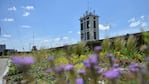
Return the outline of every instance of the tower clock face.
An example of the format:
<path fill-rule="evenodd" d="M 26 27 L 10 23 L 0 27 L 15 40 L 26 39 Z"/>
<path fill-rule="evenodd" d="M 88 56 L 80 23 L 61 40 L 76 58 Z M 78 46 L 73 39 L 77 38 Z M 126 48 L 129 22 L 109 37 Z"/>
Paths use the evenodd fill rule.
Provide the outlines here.
<path fill-rule="evenodd" d="M 91 24 L 88 24 L 89 29 L 91 26 Z"/>

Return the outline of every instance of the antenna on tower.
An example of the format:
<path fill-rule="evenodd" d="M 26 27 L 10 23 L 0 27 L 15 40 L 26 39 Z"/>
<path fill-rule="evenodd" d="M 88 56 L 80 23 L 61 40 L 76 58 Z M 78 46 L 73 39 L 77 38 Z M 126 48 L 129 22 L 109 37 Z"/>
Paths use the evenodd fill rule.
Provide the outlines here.
<path fill-rule="evenodd" d="M 87 9 L 90 13 L 92 9 L 91 6 L 91 1 L 89 0 L 87 0 L 87 8 L 89 9 Z"/>
<path fill-rule="evenodd" d="M 33 33 L 33 42 L 32 51 L 36 51 L 37 49 L 35 45 L 34 44 L 34 31 Z"/>
<path fill-rule="evenodd" d="M 34 45 L 34 31 L 33 33 L 33 47 Z"/>
<path fill-rule="evenodd" d="M 87 10 L 88 12 L 90 8 L 89 5 L 89 0 L 87 0 Z"/>

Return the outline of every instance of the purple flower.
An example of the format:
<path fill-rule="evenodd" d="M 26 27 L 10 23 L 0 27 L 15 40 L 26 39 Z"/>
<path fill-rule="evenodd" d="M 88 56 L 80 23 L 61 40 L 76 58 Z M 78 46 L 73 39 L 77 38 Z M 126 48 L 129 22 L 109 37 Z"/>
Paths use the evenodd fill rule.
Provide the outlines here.
<path fill-rule="evenodd" d="M 73 69 L 73 65 L 71 64 L 69 64 L 65 66 L 65 70 L 68 71 L 72 70 Z"/>
<path fill-rule="evenodd" d="M 96 70 L 100 70 L 102 68 L 97 65 L 95 65 L 94 68 Z"/>
<path fill-rule="evenodd" d="M 15 64 L 21 64 L 22 62 L 21 63 L 22 59 L 20 56 L 15 56 L 12 58 L 12 62 Z"/>
<path fill-rule="evenodd" d="M 102 48 L 102 46 L 97 46 L 93 48 L 95 49 L 94 50 L 95 52 L 99 52 Z"/>
<path fill-rule="evenodd" d="M 82 69 L 77 72 L 80 74 L 85 74 L 85 70 L 83 69 Z"/>
<path fill-rule="evenodd" d="M 91 66 L 88 58 L 87 60 L 83 60 L 85 61 L 83 62 L 85 67 L 88 68 L 92 67 Z"/>
<path fill-rule="evenodd" d="M 98 64 L 98 58 L 97 57 L 99 56 L 95 55 L 91 55 L 89 58 L 90 65 L 91 64 Z"/>
<path fill-rule="evenodd" d="M 26 56 L 23 58 L 24 64 L 28 64 L 26 65 L 30 64 L 33 64 L 35 61 L 33 57 L 29 56 Z"/>
<path fill-rule="evenodd" d="M 119 64 L 115 64 L 114 63 L 113 68 L 118 68 L 119 66 Z"/>
<path fill-rule="evenodd" d="M 117 79 L 120 75 L 120 70 L 118 69 L 111 69 L 106 72 L 102 74 L 104 75 L 103 76 L 109 79 Z"/>
<path fill-rule="evenodd" d="M 112 53 L 108 53 L 107 56 L 108 57 L 110 58 L 114 56 L 113 55 Z"/>
<path fill-rule="evenodd" d="M 60 72 L 64 71 L 64 65 L 61 65 L 54 68 L 55 73 L 56 72 Z"/>
<path fill-rule="evenodd" d="M 75 82 L 77 82 L 74 84 L 84 84 L 84 80 L 81 78 L 76 78 Z"/>
<path fill-rule="evenodd" d="M 22 57 L 18 56 L 14 56 L 12 59 L 12 61 L 14 64 L 21 65 L 29 65 L 34 63 L 35 61 L 33 57 L 29 56 Z"/>
<path fill-rule="evenodd" d="M 53 69 L 49 68 L 44 71 L 47 73 L 52 72 L 52 70 Z"/>
<path fill-rule="evenodd" d="M 115 60 L 115 58 L 113 57 L 111 59 L 113 63 Z"/>
<path fill-rule="evenodd" d="M 97 73 L 100 74 L 102 74 L 104 71 L 102 68 L 100 69 L 98 69 Z"/>
<path fill-rule="evenodd" d="M 137 64 L 130 64 L 129 67 L 130 71 L 136 72 L 139 71 L 139 65 Z"/>

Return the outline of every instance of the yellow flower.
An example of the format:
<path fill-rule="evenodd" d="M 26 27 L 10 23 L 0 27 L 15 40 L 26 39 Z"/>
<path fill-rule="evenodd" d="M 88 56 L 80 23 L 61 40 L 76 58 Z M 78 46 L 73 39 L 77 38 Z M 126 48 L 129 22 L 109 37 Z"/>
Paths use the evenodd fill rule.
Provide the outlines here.
<path fill-rule="evenodd" d="M 84 67 L 83 63 L 79 63 L 75 65 L 74 64 L 74 68 L 77 70 L 83 69 Z"/>
<path fill-rule="evenodd" d="M 55 65 L 66 64 L 70 63 L 69 62 L 67 58 L 63 57 L 60 57 L 55 60 Z"/>

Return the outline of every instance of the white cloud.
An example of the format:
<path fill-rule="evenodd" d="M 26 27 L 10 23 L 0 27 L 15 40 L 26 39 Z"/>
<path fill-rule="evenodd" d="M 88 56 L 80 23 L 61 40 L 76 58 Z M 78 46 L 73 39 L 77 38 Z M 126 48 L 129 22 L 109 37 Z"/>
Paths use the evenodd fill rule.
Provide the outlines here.
<path fill-rule="evenodd" d="M 60 41 L 62 39 L 58 37 L 53 40 L 55 41 Z"/>
<path fill-rule="evenodd" d="M 148 26 L 146 22 L 142 22 L 141 25 L 141 27 L 145 27 Z"/>
<path fill-rule="evenodd" d="M 29 16 L 30 14 L 30 12 L 26 12 L 22 15 L 25 16 Z"/>
<path fill-rule="evenodd" d="M 71 34 L 73 32 L 71 31 L 67 32 Z"/>
<path fill-rule="evenodd" d="M 31 26 L 29 25 L 21 25 L 22 28 L 31 28 Z"/>
<path fill-rule="evenodd" d="M 50 42 L 48 39 L 46 39 L 42 41 L 45 43 Z"/>
<path fill-rule="evenodd" d="M 129 27 L 136 27 L 140 25 L 141 23 L 141 21 L 137 20 L 135 20 L 137 19 L 133 17 L 133 19 L 132 17 L 129 21 L 128 19 Z M 142 17 L 143 17 L 143 16 L 142 15 Z"/>
<path fill-rule="evenodd" d="M 5 34 L 1 36 L 4 38 L 11 38 L 11 35 L 9 34 Z"/>
<path fill-rule="evenodd" d="M 24 8 L 26 10 L 34 10 L 34 6 L 30 5 L 26 6 L 21 7 Z"/>
<path fill-rule="evenodd" d="M 109 30 L 110 29 L 110 25 L 107 25 L 99 24 L 99 29 L 102 30 Z"/>
<path fill-rule="evenodd" d="M 76 33 L 80 35 L 80 31 L 79 31 Z"/>
<path fill-rule="evenodd" d="M 1 21 L 8 22 L 13 22 L 14 20 L 14 18 L 3 18 L 5 19 L 1 19 Z"/>
<path fill-rule="evenodd" d="M 137 20 L 133 17 L 134 18 L 129 19 L 128 22 L 133 22 Z"/>
<path fill-rule="evenodd" d="M 68 40 L 69 38 L 65 36 L 64 38 L 63 36 L 63 40 Z"/>
<path fill-rule="evenodd" d="M 148 22 L 146 22 L 145 17 L 146 16 L 141 15 L 143 16 L 139 16 L 141 17 L 137 20 L 136 18 L 131 18 L 129 21 L 128 19 L 129 27 L 144 27 L 148 26 Z"/>
<path fill-rule="evenodd" d="M 136 27 L 140 25 L 142 23 L 139 21 L 134 21 L 130 23 L 129 26 L 132 27 Z"/>
<path fill-rule="evenodd" d="M 14 6 L 9 8 L 8 7 L 8 11 L 16 11 L 16 7 Z"/>
<path fill-rule="evenodd" d="M 144 17 L 146 16 L 143 16 L 139 17 L 144 20 Z"/>

